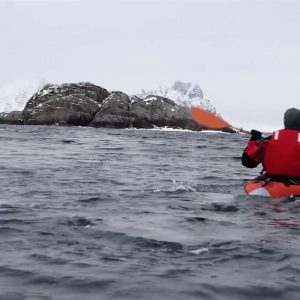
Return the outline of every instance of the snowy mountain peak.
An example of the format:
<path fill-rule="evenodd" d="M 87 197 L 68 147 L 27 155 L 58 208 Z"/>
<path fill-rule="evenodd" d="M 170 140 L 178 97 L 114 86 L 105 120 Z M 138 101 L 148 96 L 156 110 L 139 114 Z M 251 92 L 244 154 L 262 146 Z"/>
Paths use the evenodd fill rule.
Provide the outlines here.
<path fill-rule="evenodd" d="M 181 81 L 176 81 L 171 88 L 178 92 L 188 96 L 191 98 L 198 97 L 202 98 L 204 97 L 203 92 L 199 85 L 197 84 L 180 82 Z"/>
<path fill-rule="evenodd" d="M 150 95 L 155 95 L 164 97 L 172 100 L 179 105 L 186 107 L 191 107 L 193 106 L 202 108 L 211 112 L 217 114 L 216 108 L 212 105 L 210 100 L 204 98 L 204 95 L 202 90 L 198 84 L 187 82 L 189 83 L 182 82 L 177 80 L 171 87 L 167 88 L 159 88 L 155 90 L 149 91 L 142 90 L 137 96 L 144 98 Z"/>
<path fill-rule="evenodd" d="M 4 85 L 0 86 L 0 112 L 4 112 L 19 111 L 23 110 L 27 101 L 45 82 L 41 80 L 16 80 L 11 82 Z"/>

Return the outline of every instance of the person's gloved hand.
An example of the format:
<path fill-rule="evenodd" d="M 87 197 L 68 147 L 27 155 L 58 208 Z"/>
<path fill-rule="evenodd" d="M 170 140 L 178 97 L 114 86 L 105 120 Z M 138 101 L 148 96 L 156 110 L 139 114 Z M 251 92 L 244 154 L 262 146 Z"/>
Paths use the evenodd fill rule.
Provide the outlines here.
<path fill-rule="evenodd" d="M 251 132 L 251 136 L 250 140 L 252 141 L 256 141 L 261 139 L 262 137 L 262 133 L 259 131 L 252 129 Z"/>

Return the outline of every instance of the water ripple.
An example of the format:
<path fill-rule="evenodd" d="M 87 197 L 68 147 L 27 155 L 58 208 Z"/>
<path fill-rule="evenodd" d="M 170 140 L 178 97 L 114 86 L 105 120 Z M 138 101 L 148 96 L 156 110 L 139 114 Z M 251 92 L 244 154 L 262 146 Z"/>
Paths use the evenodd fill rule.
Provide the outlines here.
<path fill-rule="evenodd" d="M 0 299 L 18 299 L 106 300 L 159 299 L 163 300 L 200 299 L 226 300 L 279 299 L 298 300 L 300 271 L 299 260 L 299 201 L 295 199 L 270 200 L 262 197 L 251 197 L 244 195 L 243 185 L 247 179 L 256 176 L 257 170 L 242 168 L 240 161 L 241 153 L 248 138 L 241 135 L 217 133 L 143 130 L 123 130 L 50 126 L 1 126 L 0 180 L 0 248 L 2 255 L 0 270 Z"/>

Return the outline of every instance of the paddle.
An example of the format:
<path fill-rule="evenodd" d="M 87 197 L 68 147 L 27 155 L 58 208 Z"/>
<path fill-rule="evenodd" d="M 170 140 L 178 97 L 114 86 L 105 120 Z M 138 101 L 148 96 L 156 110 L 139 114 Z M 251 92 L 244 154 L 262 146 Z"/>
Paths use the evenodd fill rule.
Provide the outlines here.
<path fill-rule="evenodd" d="M 231 125 L 226 121 L 220 117 L 217 116 L 210 112 L 200 108 L 196 107 L 192 107 L 191 110 L 192 116 L 194 121 L 198 124 L 208 129 L 215 130 L 222 130 L 230 128 L 236 131 L 238 131 L 246 133 L 250 133 L 249 131 L 245 131 L 245 130 L 234 127 Z"/>

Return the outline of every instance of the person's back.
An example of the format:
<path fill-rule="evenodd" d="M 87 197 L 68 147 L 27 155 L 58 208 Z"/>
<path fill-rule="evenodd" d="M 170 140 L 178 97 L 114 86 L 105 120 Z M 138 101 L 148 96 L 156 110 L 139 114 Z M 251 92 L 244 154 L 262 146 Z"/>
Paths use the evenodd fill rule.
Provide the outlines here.
<path fill-rule="evenodd" d="M 268 176 L 300 177 L 300 132 L 297 130 L 286 129 L 282 129 L 273 133 L 271 138 L 268 143 L 263 160 L 263 166 Z"/>
<path fill-rule="evenodd" d="M 251 138 L 247 146 L 244 151 L 242 158 L 242 164 L 247 167 L 255 167 L 260 163 L 262 163 L 266 175 L 270 177 L 277 177 L 300 178 L 300 110 L 293 108 L 289 108 L 284 115 L 284 128 L 273 133 L 272 136 L 267 139 L 261 139 L 261 134 L 253 129 Z"/>

